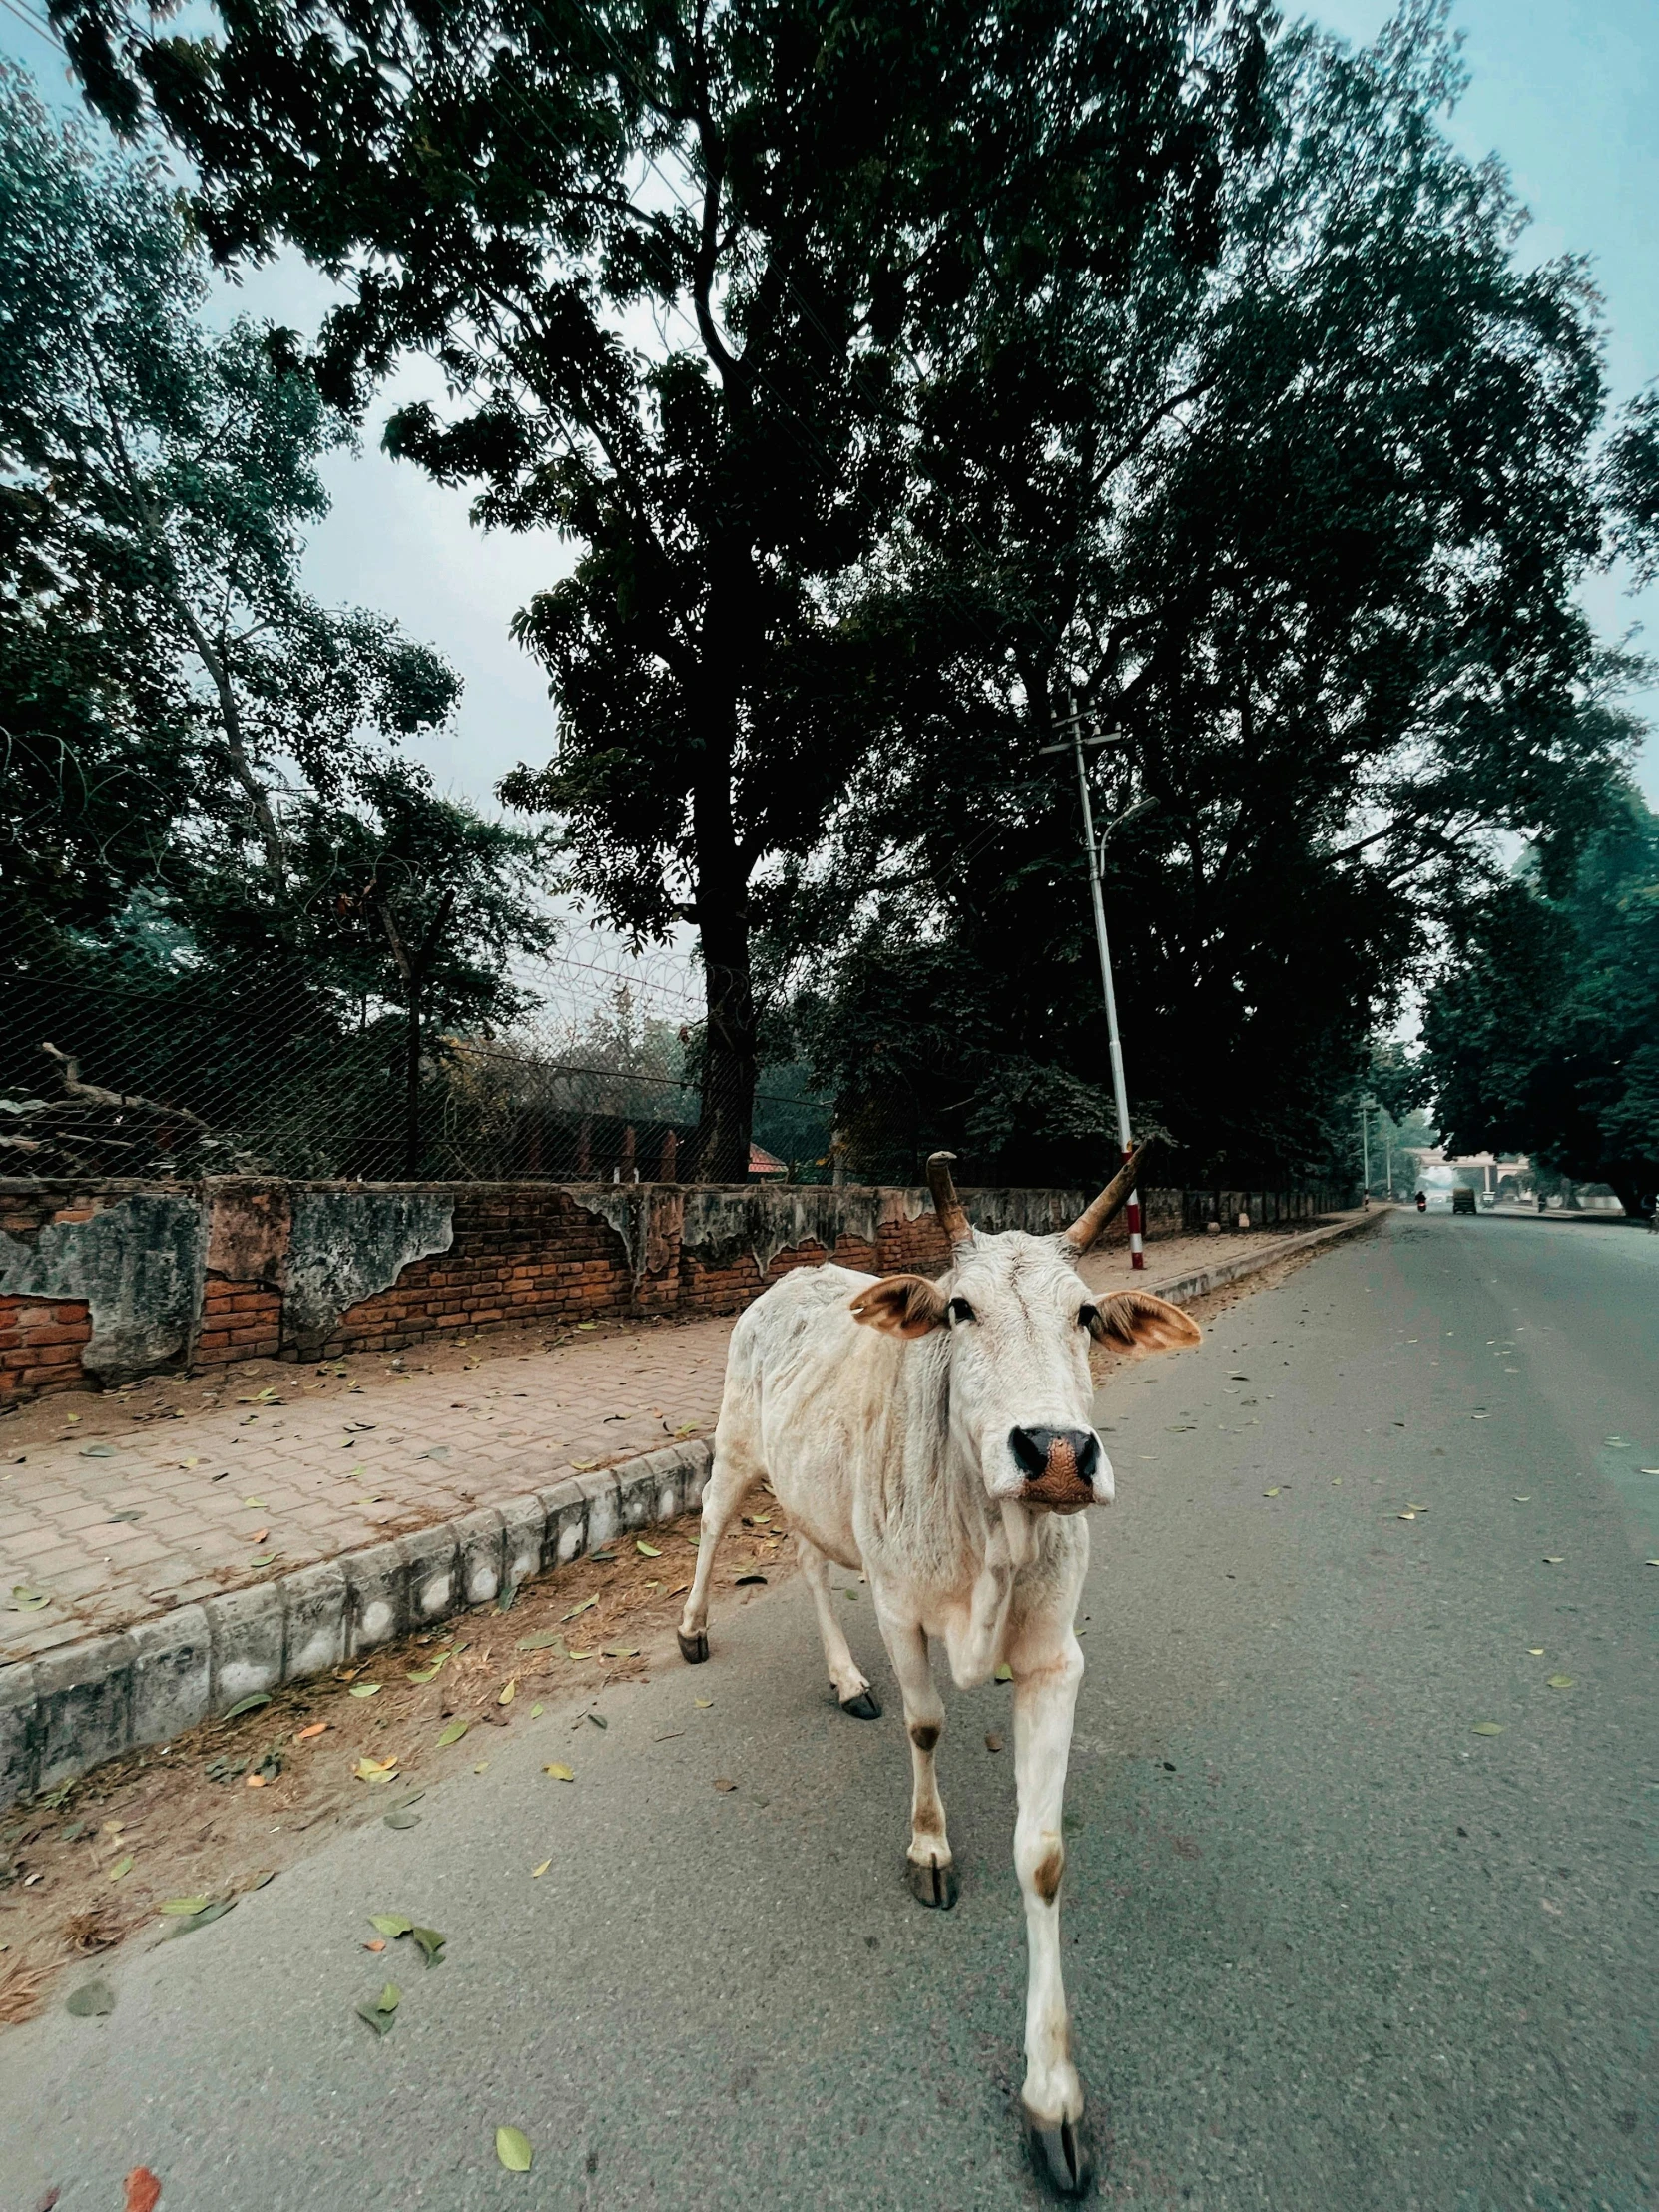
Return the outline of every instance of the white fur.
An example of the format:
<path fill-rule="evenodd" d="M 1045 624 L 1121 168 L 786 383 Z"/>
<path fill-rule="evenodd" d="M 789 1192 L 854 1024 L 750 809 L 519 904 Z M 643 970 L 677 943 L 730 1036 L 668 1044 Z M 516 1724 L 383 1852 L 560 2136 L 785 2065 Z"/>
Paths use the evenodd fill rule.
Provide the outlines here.
<path fill-rule="evenodd" d="M 934 1757 L 945 1714 L 930 1669 L 928 1642 L 942 1646 L 957 1685 L 981 1685 L 1004 1660 L 1012 1671 L 1017 1799 L 1015 1856 L 1030 1939 L 1024 2103 L 1044 2125 L 1080 2118 L 1084 2097 L 1071 2057 L 1059 1945 L 1058 1871 L 1063 1866 L 1062 1805 L 1074 1703 L 1084 1664 L 1072 1625 L 1090 1554 L 1086 1517 L 1029 1509 L 1008 1437 L 1015 1426 L 1089 1430 L 1092 1396 L 1085 1310 L 1101 1303 L 1082 1285 L 1063 1242 L 1015 1233 L 977 1237 L 937 1287 L 944 1298 L 966 1300 L 974 1315 L 909 1338 L 855 1320 L 851 1306 L 877 1279 L 833 1266 L 792 1272 L 744 1313 L 732 1337 L 695 1581 L 681 1622 L 684 1637 L 704 1633 L 716 1544 L 754 1483 L 768 1479 L 795 1532 L 836 1695 L 843 1704 L 866 1689 L 830 1595 L 826 1561 L 864 1572 L 902 1697 L 914 1764 L 909 1860 L 920 1868 L 952 1864 Z M 1112 1473 L 1103 1446 L 1092 1478 L 1096 1503 L 1112 1500 Z"/>

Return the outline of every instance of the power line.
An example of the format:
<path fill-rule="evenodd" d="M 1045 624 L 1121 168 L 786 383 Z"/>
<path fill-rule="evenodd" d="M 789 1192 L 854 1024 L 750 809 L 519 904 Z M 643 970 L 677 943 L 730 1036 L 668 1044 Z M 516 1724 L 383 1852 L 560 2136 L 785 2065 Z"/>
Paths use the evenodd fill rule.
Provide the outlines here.
<path fill-rule="evenodd" d="M 0 0 L 0 7 L 4 7 L 15 19 L 44 40 L 67 58 L 67 51 L 46 18 L 35 16 L 21 0 Z"/>

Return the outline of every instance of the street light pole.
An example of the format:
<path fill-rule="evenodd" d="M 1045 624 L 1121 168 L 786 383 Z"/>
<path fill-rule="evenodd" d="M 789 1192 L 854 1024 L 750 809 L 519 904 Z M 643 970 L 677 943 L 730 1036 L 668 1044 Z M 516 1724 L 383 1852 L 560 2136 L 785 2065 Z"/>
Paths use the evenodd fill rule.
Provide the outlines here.
<path fill-rule="evenodd" d="M 1072 698 L 1069 718 L 1072 750 L 1082 813 L 1083 832 L 1108 1031 L 1109 1054 L 1119 1140 L 1123 1158 L 1128 1161 L 1133 1149 L 1124 1068 L 1101 882 L 1101 858 L 1097 853 L 1082 735 L 1082 721 Z M 1144 1270 L 1142 1225 L 1138 1189 L 1130 1192 L 1125 1210 L 1132 1270 Z"/>
<path fill-rule="evenodd" d="M 1369 1142 L 1369 1102 L 1363 1099 L 1360 1103 L 1360 1114 L 1363 1156 L 1364 1180 L 1364 1195 L 1369 1201 L 1370 1191 Z"/>

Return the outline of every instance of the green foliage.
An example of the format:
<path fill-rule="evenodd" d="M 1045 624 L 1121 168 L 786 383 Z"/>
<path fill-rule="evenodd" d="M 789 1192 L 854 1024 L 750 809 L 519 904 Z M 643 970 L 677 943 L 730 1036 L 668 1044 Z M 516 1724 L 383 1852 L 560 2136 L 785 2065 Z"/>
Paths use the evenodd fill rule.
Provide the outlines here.
<path fill-rule="evenodd" d="M 254 840 L 273 901 L 285 898 L 287 859 L 276 783 L 296 769 L 314 799 L 340 801 L 393 740 L 442 725 L 458 696 L 458 680 L 436 655 L 377 614 L 323 609 L 298 580 L 303 528 L 327 511 L 317 464 L 349 435 L 275 334 L 240 319 L 218 334 L 203 321 L 210 275 L 182 199 L 157 158 L 104 158 L 85 133 L 49 116 L 15 69 L 0 77 L 0 519 L 8 557 L 0 610 L 0 682 L 4 682 L 7 903 L 43 923 L 106 924 L 134 885 L 214 864 L 219 847 Z"/>
<path fill-rule="evenodd" d="M 1557 1176 L 1609 1183 L 1631 1214 L 1651 1214 L 1659 1181 L 1659 818 L 1628 788 L 1587 844 L 1569 881 L 1551 896 L 1533 869 L 1496 888 L 1458 917 L 1457 954 L 1429 1000 L 1424 1026 L 1428 1068 L 1438 1093 L 1438 1113 L 1456 1150 L 1526 1151 Z"/>
<path fill-rule="evenodd" d="M 1103 0 L 827 10 L 816 0 L 530 9 L 510 0 L 221 10 L 213 36 L 181 37 L 115 0 L 70 0 L 58 13 L 90 95 L 118 125 L 156 113 L 197 165 L 199 221 L 226 259 L 291 242 L 328 270 L 352 269 L 354 296 L 321 333 L 317 371 L 332 396 L 354 400 L 407 347 L 431 354 L 457 397 L 452 410 L 404 409 L 387 442 L 444 481 L 477 483 L 482 523 L 561 531 L 581 548 L 574 573 L 521 611 L 517 634 L 547 665 L 560 718 L 556 759 L 508 779 L 506 797 L 562 818 L 587 898 L 611 921 L 645 936 L 695 920 L 708 990 L 698 1174 L 744 1174 L 759 1044 L 750 968 L 750 887 L 761 864 L 811 851 L 870 739 L 864 642 L 837 604 L 862 568 L 883 558 L 907 491 L 918 348 L 965 315 L 985 266 L 1119 281 L 1154 219 L 1184 267 L 1210 252 L 1221 144 L 1251 101 L 1261 58 L 1257 11 Z"/>
<path fill-rule="evenodd" d="M 423 1020 L 455 1025 L 508 1018 L 522 1005 L 508 957 L 547 944 L 545 838 L 491 823 L 434 793 L 428 774 L 393 748 L 446 722 L 460 690 L 454 671 L 381 614 L 319 606 L 299 578 L 304 528 L 327 511 L 318 465 L 350 432 L 292 357 L 291 341 L 241 318 L 219 333 L 204 320 L 211 273 L 184 200 L 158 158 L 100 155 L 88 133 L 51 117 L 16 70 L 0 68 L 0 906 L 10 970 L 5 1080 L 26 1095 L 46 1081 L 37 1048 L 52 1033 L 120 1089 L 167 1097 L 298 1171 L 328 1172 L 345 1147 L 389 1172 L 417 1158 Z M 401 1147 L 362 1134 L 384 1103 L 393 1064 Z M 285 1079 L 303 1129 L 253 1103 Z"/>
<path fill-rule="evenodd" d="M 866 706 L 881 739 L 836 818 L 828 859 L 776 871 L 766 906 L 771 974 L 801 989 L 803 1030 L 821 1067 L 854 1097 L 879 1067 L 903 1069 L 925 1141 L 954 1141 L 982 1164 L 1044 1148 L 1056 1170 L 1110 1120 L 1104 1031 L 1069 760 L 1042 754 L 1070 699 L 1123 738 L 1092 769 L 1097 820 L 1149 796 L 1157 805 L 1105 845 L 1106 894 L 1135 1117 L 1170 1133 L 1189 1174 L 1249 1181 L 1349 1158 L 1371 1034 L 1385 1026 L 1455 896 L 1490 872 L 1499 829 L 1535 843 L 1545 872 L 1570 863 L 1633 735 L 1611 703 L 1630 666 L 1597 653 L 1574 592 L 1608 542 L 1596 441 L 1604 402 L 1594 293 L 1575 261 L 1524 266 L 1514 250 L 1522 216 L 1500 171 L 1459 157 L 1438 120 L 1459 79 L 1437 9 L 1415 6 L 1373 49 L 1354 52 L 1305 30 L 1281 38 L 1266 61 L 1255 136 L 1235 135 L 1212 203 L 1213 258 L 1194 262 L 1172 211 L 1136 234 L 1124 268 L 1103 280 L 1085 257 L 987 258 L 957 315 L 937 320 L 919 407 L 917 479 L 897 557 L 852 610 L 880 675 Z"/>

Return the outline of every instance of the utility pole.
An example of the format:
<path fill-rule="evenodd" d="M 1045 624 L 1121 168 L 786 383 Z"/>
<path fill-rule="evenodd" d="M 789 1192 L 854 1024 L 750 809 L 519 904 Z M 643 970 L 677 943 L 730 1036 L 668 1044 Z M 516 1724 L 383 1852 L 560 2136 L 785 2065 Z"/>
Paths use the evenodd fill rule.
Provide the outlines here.
<path fill-rule="evenodd" d="M 1369 1141 L 1369 1101 L 1362 1099 L 1360 1106 L 1360 1112 L 1364 1173 L 1364 1194 L 1369 1199 L 1370 1192 Z"/>
<path fill-rule="evenodd" d="M 1082 721 L 1073 696 L 1067 721 L 1071 741 L 1042 748 L 1045 754 L 1072 752 L 1079 793 L 1093 916 L 1107 1021 L 1109 1052 L 1119 1142 L 1124 1161 L 1131 1157 L 1133 1148 L 1122 1051 L 1101 882 L 1105 840 L 1114 829 L 1152 804 L 1144 799 L 1105 827 L 1097 849 L 1086 768 Z M 1132 1271 L 1144 1270 L 1142 1222 L 1138 1190 L 1132 1190 L 1125 1207 Z M 1119 733 L 1090 740 L 1094 748 L 1123 741 Z"/>

